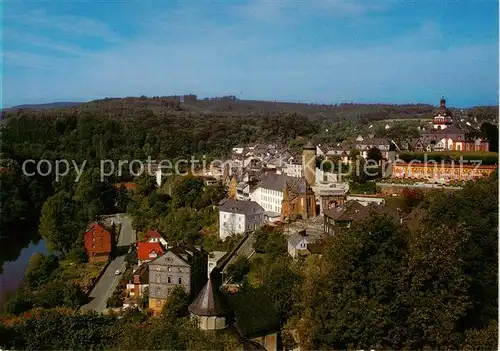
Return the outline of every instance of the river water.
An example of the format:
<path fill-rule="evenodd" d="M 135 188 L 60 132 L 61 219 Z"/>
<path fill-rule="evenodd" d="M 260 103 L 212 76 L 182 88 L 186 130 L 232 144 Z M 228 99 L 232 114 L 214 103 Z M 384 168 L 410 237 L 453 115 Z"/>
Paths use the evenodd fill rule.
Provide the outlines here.
<path fill-rule="evenodd" d="M 44 240 L 40 239 L 37 235 L 35 230 L 25 229 L 30 231 L 27 235 L 23 235 L 24 239 L 18 241 L 11 239 L 0 239 L 0 307 L 2 306 L 7 293 L 15 290 L 21 283 L 28 265 L 31 256 L 35 253 L 41 252 L 45 254 L 47 251 Z"/>

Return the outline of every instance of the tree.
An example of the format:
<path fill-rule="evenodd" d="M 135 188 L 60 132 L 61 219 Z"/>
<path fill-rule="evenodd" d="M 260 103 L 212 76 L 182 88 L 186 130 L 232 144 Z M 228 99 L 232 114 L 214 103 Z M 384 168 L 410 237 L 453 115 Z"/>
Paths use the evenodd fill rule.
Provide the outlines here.
<path fill-rule="evenodd" d="M 498 127 L 495 125 L 488 122 L 484 122 L 483 124 L 482 122 L 480 129 L 483 137 L 485 137 L 489 142 L 489 151 L 496 152 L 500 151 L 499 150 L 498 137 Z"/>
<path fill-rule="evenodd" d="M 55 250 L 65 254 L 69 251 L 78 238 L 78 234 L 83 227 L 83 223 L 77 219 L 77 209 L 68 192 L 61 191 L 48 199 L 43 206 L 39 229 L 40 235 L 45 239 L 48 250 Z"/>
<path fill-rule="evenodd" d="M 159 230 L 163 233 L 166 233 L 167 242 L 169 241 L 180 243 L 182 242 L 187 243 L 194 243 L 200 236 L 199 232 L 201 228 L 200 218 L 197 211 L 190 208 L 183 207 L 169 213 L 164 219 L 160 220 Z"/>
<path fill-rule="evenodd" d="M 460 349 L 469 351 L 478 350 L 494 350 L 498 349 L 498 324 L 496 320 L 492 320 L 487 327 L 478 330 L 476 329 L 467 331 L 465 340 L 462 345 Z"/>
<path fill-rule="evenodd" d="M 191 176 L 187 176 L 175 180 L 172 194 L 173 208 L 189 207 L 197 209 L 201 209 L 204 205 L 202 199 L 205 185 L 202 179 L 198 177 Z"/>
<path fill-rule="evenodd" d="M 316 295 L 317 306 L 314 311 L 314 324 L 311 338 L 314 349 L 325 347 L 338 349 L 357 348 L 400 348 L 403 328 L 401 324 L 406 312 L 401 296 L 405 288 L 403 279 L 404 267 L 403 262 L 406 246 L 406 232 L 399 226 L 395 225 L 389 217 L 377 215 L 354 225 L 348 234 L 334 237 L 325 254 L 328 268 L 328 272 Z"/>
<path fill-rule="evenodd" d="M 119 213 L 122 213 L 127 212 L 127 207 L 130 201 L 130 198 L 129 193 L 125 186 L 122 183 L 117 193 L 116 202 L 116 208 Z"/>
<path fill-rule="evenodd" d="M 284 325 L 293 312 L 293 306 L 295 298 L 294 294 L 301 281 L 301 277 L 290 268 L 290 263 L 286 260 L 282 260 L 274 263 L 270 268 L 267 274 L 264 283 L 267 295 L 269 296 L 275 307 L 280 325 Z"/>
<path fill-rule="evenodd" d="M 75 190 L 74 200 L 75 200 L 83 214 L 82 217 L 91 221 L 97 219 L 99 215 L 113 213 L 115 209 L 115 202 L 117 193 L 115 188 L 107 179 L 101 182 L 101 177 L 100 170 L 96 168 L 92 168 L 83 172 L 81 177 Z"/>
<path fill-rule="evenodd" d="M 382 159 L 382 155 L 380 149 L 379 149 L 376 147 L 372 147 L 367 151 L 367 155 L 366 159 L 369 160 L 371 160 L 377 163 L 378 164 Z"/>
<path fill-rule="evenodd" d="M 189 305 L 189 296 L 185 291 L 183 287 L 178 285 L 174 287 L 171 293 L 167 302 L 162 309 L 162 313 L 165 318 L 170 318 L 174 319 L 181 318 L 186 316 L 188 311 L 187 309 Z"/>
<path fill-rule="evenodd" d="M 143 195 L 147 195 L 151 193 L 152 191 L 156 189 L 156 179 L 151 175 L 149 175 L 145 170 L 143 173 L 136 178 L 135 182 L 137 186 L 136 191 L 139 194 Z"/>
<path fill-rule="evenodd" d="M 238 256 L 234 263 L 229 265 L 227 269 L 227 274 L 232 277 L 232 281 L 238 282 L 242 280 L 244 275 L 248 273 L 250 268 L 250 265 L 247 258 L 243 256 Z"/>
<path fill-rule="evenodd" d="M 52 274 L 59 266 L 59 262 L 57 256 L 51 255 L 46 256 L 41 253 L 35 253 L 30 259 L 25 275 L 24 281 L 28 286 L 32 288 L 36 288 L 48 282 Z"/>
<path fill-rule="evenodd" d="M 264 226 L 255 231 L 254 236 L 255 240 L 253 246 L 256 252 L 260 253 L 275 254 L 273 255 L 287 253 L 286 246 L 286 240 L 281 230 L 268 226 Z"/>

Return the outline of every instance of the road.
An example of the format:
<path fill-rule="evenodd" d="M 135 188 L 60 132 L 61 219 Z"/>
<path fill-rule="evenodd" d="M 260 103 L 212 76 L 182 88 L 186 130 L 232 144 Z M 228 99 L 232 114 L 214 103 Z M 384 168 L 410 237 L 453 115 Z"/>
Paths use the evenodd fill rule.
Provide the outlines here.
<path fill-rule="evenodd" d="M 124 271 L 126 266 L 125 259 L 126 253 L 113 259 L 108 266 L 105 272 L 101 277 L 90 294 L 91 301 L 87 304 L 81 307 L 81 311 L 92 311 L 102 312 L 106 310 L 106 301 L 111 296 L 121 277 L 121 275 L 116 276 L 115 273 L 116 270 Z M 135 232 L 132 228 L 130 221 L 126 218 L 119 214 L 115 216 L 116 221 L 120 222 L 122 226 L 121 227 L 120 234 L 118 240 L 118 246 L 128 246 L 135 241 Z"/>

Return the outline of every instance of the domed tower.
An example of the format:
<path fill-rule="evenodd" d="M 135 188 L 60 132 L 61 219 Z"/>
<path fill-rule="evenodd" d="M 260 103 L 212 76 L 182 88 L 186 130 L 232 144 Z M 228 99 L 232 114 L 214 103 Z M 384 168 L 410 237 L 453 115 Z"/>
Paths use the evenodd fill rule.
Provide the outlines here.
<path fill-rule="evenodd" d="M 451 112 L 446 106 L 446 101 L 444 97 L 442 97 L 440 101 L 440 107 L 434 110 L 433 113 L 434 120 L 433 123 L 433 128 L 437 130 L 444 129 L 453 124 L 453 117 Z"/>
<path fill-rule="evenodd" d="M 303 146 L 302 159 L 302 164 L 303 168 L 304 176 L 309 186 L 313 186 L 317 180 L 315 179 L 316 173 L 316 147 L 309 141 Z"/>
<path fill-rule="evenodd" d="M 217 330 L 224 329 L 227 325 L 226 316 L 227 318 L 227 309 L 224 302 L 224 298 L 216 285 L 218 285 L 213 283 L 210 277 L 207 282 L 194 301 L 189 305 L 188 309 L 192 317 L 198 317 L 200 330 Z"/>

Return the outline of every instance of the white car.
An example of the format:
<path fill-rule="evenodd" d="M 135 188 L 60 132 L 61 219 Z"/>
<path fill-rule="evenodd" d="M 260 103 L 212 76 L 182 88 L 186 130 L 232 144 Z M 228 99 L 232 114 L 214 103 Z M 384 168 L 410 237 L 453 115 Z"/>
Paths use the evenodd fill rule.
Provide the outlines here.
<path fill-rule="evenodd" d="M 115 275 L 120 275 L 121 273 L 121 271 L 120 270 L 116 270 L 115 273 Z"/>

